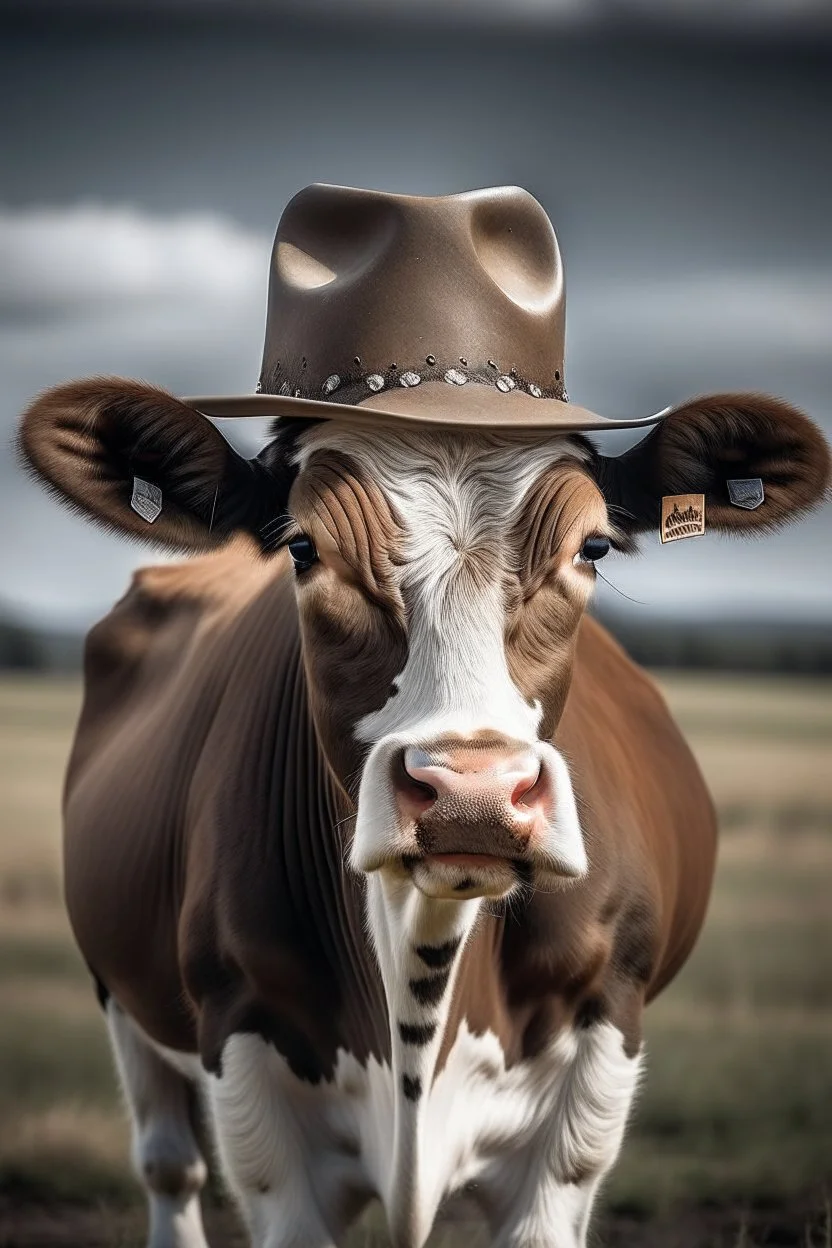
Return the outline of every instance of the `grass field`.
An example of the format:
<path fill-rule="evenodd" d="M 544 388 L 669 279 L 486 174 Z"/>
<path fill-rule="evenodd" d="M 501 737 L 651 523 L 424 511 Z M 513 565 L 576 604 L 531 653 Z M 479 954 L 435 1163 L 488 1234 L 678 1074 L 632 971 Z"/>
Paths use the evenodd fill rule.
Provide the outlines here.
<path fill-rule="evenodd" d="M 722 813 L 723 833 L 717 885 L 706 930 L 685 972 L 648 1013 L 649 1076 L 599 1225 L 601 1242 L 667 1248 L 747 1248 L 759 1244 L 832 1247 L 832 967 L 832 683 L 695 676 L 663 678 L 665 692 L 697 753 Z M 59 811 L 62 771 L 81 695 L 78 682 L 0 677 L 0 1246 L 140 1244 L 140 1198 L 127 1166 L 128 1139 L 101 1019 L 62 912 L 59 855 Z M 214 1213 L 214 1243 L 236 1243 L 227 1210 Z"/>

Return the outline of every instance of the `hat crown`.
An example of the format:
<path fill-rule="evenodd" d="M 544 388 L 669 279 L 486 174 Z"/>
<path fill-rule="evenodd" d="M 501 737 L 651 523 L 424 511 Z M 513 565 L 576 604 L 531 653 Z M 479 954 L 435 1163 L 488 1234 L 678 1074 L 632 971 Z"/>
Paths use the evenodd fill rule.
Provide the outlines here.
<path fill-rule="evenodd" d="M 317 184 L 300 191 L 289 203 L 279 222 L 272 255 L 266 336 L 260 384 L 261 392 L 354 402 L 370 388 L 385 388 L 399 380 L 442 377 L 451 369 L 495 383 L 504 375 L 521 379 L 533 389 L 562 399 L 565 305 L 562 263 L 554 230 L 543 208 L 528 192 L 516 187 L 495 188 L 442 197 L 417 197 Z"/>

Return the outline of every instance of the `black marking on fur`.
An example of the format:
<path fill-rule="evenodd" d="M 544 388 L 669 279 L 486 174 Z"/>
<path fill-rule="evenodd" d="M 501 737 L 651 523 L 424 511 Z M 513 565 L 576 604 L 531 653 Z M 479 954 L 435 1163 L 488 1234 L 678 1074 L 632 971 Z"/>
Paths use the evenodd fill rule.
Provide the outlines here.
<path fill-rule="evenodd" d="M 454 891 L 467 891 L 473 887 L 475 883 L 473 879 L 467 877 L 454 885 Z"/>
<path fill-rule="evenodd" d="M 580 1003 L 575 1013 L 575 1025 L 581 1029 L 587 1029 L 603 1021 L 606 1015 L 606 1011 L 602 1000 L 596 997 L 589 997 Z"/>
<path fill-rule="evenodd" d="M 461 937 L 456 937 L 439 946 L 421 945 L 416 948 L 416 953 L 425 964 L 432 969 L 437 969 L 449 966 L 460 945 Z"/>
<path fill-rule="evenodd" d="M 87 963 L 87 968 L 93 980 L 97 1000 L 101 1009 L 105 1011 L 111 994 L 103 982 L 93 970 L 91 966 Z"/>
<path fill-rule="evenodd" d="M 450 970 L 446 969 L 435 975 L 409 980 L 409 987 L 416 1000 L 423 1005 L 435 1005 L 441 1001 L 450 976 Z"/>
<path fill-rule="evenodd" d="M 421 1080 L 418 1076 L 414 1077 L 404 1074 L 402 1080 L 403 1091 L 406 1098 L 412 1101 L 416 1102 L 421 1098 L 422 1092 L 422 1085 Z"/>
<path fill-rule="evenodd" d="M 436 1031 L 436 1023 L 410 1024 L 400 1022 L 398 1026 L 400 1037 L 404 1044 L 423 1047 L 430 1043 Z"/>
<path fill-rule="evenodd" d="M 626 977 L 647 985 L 652 976 L 656 958 L 657 934 L 657 921 L 652 907 L 644 899 L 636 899 L 623 912 L 616 927 L 613 958 L 617 969 Z"/>

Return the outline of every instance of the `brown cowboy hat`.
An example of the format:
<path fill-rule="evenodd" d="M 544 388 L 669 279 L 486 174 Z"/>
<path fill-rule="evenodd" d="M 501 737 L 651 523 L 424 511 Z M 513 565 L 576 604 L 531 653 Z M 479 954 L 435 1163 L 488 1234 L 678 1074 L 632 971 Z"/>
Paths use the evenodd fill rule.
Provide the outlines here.
<path fill-rule="evenodd" d="M 569 402 L 564 383 L 565 293 L 561 258 L 553 227 L 541 205 L 526 191 L 511 186 L 442 197 L 417 197 L 317 184 L 304 188 L 290 201 L 279 222 L 272 255 L 263 364 L 256 394 L 185 397 L 184 402 L 210 417 L 279 416 L 345 419 L 368 415 L 442 425 L 531 429 L 594 430 L 651 426 L 672 409 L 638 419 L 610 420 Z"/>

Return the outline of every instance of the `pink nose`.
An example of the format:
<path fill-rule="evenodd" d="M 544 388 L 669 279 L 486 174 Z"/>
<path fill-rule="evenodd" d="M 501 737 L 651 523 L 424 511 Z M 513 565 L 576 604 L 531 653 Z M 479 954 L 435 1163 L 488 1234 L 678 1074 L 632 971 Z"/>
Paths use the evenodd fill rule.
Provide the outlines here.
<path fill-rule="evenodd" d="M 516 835 L 530 837 L 535 824 L 554 806 L 551 779 L 533 750 L 518 747 L 512 743 L 488 745 L 461 742 L 457 744 L 406 748 L 396 780 L 397 799 L 402 812 L 417 820 L 434 808 L 462 825 L 484 820 L 497 821 Z"/>

